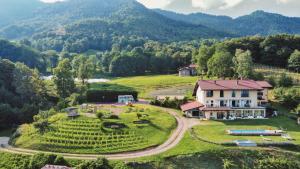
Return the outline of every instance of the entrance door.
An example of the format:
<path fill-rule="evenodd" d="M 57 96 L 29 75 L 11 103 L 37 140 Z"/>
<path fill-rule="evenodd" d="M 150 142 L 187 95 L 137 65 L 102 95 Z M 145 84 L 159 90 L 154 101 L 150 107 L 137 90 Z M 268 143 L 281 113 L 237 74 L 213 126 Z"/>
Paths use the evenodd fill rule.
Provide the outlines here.
<path fill-rule="evenodd" d="M 193 111 L 192 114 L 193 117 L 199 117 L 200 116 L 200 112 L 198 111 Z"/>
<path fill-rule="evenodd" d="M 224 113 L 222 112 L 218 112 L 217 115 L 217 119 L 223 119 L 224 117 Z"/>

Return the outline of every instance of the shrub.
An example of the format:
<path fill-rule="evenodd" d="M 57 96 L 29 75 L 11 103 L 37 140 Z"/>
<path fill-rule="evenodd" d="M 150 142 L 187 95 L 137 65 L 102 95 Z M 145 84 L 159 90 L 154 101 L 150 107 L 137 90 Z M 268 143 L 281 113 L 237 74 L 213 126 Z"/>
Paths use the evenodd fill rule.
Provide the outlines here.
<path fill-rule="evenodd" d="M 102 119 L 104 115 L 103 112 L 97 112 L 96 114 L 97 118 Z"/>
<path fill-rule="evenodd" d="M 283 73 L 283 75 L 282 73 L 279 79 L 278 80 L 278 84 L 277 82 L 278 87 L 289 87 L 293 85 L 293 79 L 290 77 L 285 74 L 287 73 Z"/>
<path fill-rule="evenodd" d="M 274 97 L 274 98 L 280 101 L 281 103 L 290 108 L 295 108 L 299 103 L 300 105 L 300 93 L 299 89 L 295 88 L 277 88 L 273 91 Z"/>
<path fill-rule="evenodd" d="M 46 165 L 49 164 L 54 164 L 54 162 L 57 156 L 53 154 L 47 154 L 39 153 L 34 155 L 33 155 L 30 161 L 29 168 L 32 169 L 40 169 Z"/>
<path fill-rule="evenodd" d="M 54 164 L 57 165 L 65 166 L 69 166 L 68 162 L 61 156 L 59 154 L 59 157 L 58 155 L 54 161 Z"/>
<path fill-rule="evenodd" d="M 300 169 L 300 165 L 295 162 L 290 160 L 278 158 L 266 158 L 268 159 L 260 160 L 259 159 L 258 164 L 257 168 L 260 169 Z"/>
<path fill-rule="evenodd" d="M 112 119 L 119 119 L 119 116 L 117 115 L 113 115 L 115 114 L 111 115 L 107 118 Z"/>
<path fill-rule="evenodd" d="M 33 124 L 34 128 L 38 129 L 39 132 L 43 134 L 45 132 L 49 129 L 49 124 L 48 120 L 41 120 L 37 122 L 34 122 Z"/>
<path fill-rule="evenodd" d="M 128 166 L 123 162 L 116 162 L 114 165 L 113 169 L 132 169 Z"/>
<path fill-rule="evenodd" d="M 174 100 L 169 100 L 171 99 L 167 98 L 164 100 L 158 100 L 156 99 L 151 101 L 150 104 L 153 105 L 169 108 L 180 109 L 180 106 L 183 104 L 187 103 L 188 101 L 186 97 L 184 98 L 185 99 L 179 100 L 175 98 Z"/>
<path fill-rule="evenodd" d="M 97 160 L 93 161 L 88 161 L 81 164 L 76 168 L 78 169 L 113 169 L 113 168 L 109 163 L 107 159 L 103 158 L 98 158 Z"/>

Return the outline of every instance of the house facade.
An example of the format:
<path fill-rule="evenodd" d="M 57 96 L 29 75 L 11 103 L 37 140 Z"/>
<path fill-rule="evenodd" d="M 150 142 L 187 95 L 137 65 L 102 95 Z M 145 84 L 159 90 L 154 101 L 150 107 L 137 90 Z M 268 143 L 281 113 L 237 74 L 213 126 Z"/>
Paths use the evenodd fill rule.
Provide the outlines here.
<path fill-rule="evenodd" d="M 201 80 L 196 83 L 193 95 L 196 97 L 196 101 L 194 102 L 183 105 L 180 107 L 187 117 L 194 117 L 208 119 L 218 119 L 222 120 L 242 118 L 254 119 L 255 118 L 266 118 L 266 108 L 264 107 L 268 101 L 268 89 L 273 88 L 269 83 L 264 81 L 244 80 Z"/>

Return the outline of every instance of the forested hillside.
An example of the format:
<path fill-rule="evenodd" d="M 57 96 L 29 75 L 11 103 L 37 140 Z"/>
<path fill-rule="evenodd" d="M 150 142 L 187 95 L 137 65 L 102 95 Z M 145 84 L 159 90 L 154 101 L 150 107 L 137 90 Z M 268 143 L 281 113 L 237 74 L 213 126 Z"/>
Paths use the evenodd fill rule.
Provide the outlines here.
<path fill-rule="evenodd" d="M 14 62 L 21 62 L 32 68 L 36 68 L 43 72 L 46 70 L 46 65 L 44 59 L 39 51 L 36 50 L 30 47 L 23 44 L 18 43 L 10 42 L 6 40 L 1 40 L 0 38 L 0 58 L 4 59 L 8 59 Z"/>
<path fill-rule="evenodd" d="M 137 1 L 133 0 L 72 0 L 63 2 L 51 4 L 47 4 L 44 8 L 37 9 L 36 11 L 39 15 L 15 23 L 9 26 L 0 29 L 0 36 L 10 39 L 29 38 L 33 35 L 33 40 L 39 48 L 61 50 L 73 44 L 81 46 L 80 51 L 95 48 L 99 50 L 103 49 L 110 49 L 112 41 L 116 38 L 123 36 L 127 37 L 132 36 L 136 36 L 148 39 L 165 42 L 196 39 L 203 38 L 217 38 L 230 37 L 230 34 L 219 31 L 200 25 L 196 25 L 173 20 L 160 15 L 138 3 Z M 99 45 L 97 44 L 104 44 L 104 47 Z"/>
<path fill-rule="evenodd" d="M 272 35 L 284 33 L 293 34 L 300 34 L 300 18 L 294 17 L 288 17 L 281 15 L 273 13 L 269 13 L 262 11 L 256 11 L 248 15 L 242 16 L 237 18 L 233 18 L 225 16 L 218 16 L 201 13 L 196 13 L 187 15 L 183 14 L 180 14 L 168 11 L 160 10 L 154 10 L 158 13 L 167 17 L 178 21 L 182 21 L 188 23 L 204 25 L 208 27 L 223 31 L 232 33 L 238 36 L 259 35 Z"/>
<path fill-rule="evenodd" d="M 36 114 L 44 108 L 46 108 L 49 103 L 47 100 L 47 94 L 44 82 L 40 80 L 39 73 L 35 70 L 33 70 L 21 63 L 13 63 L 8 60 L 0 59 L 0 117 L 0 129 L 11 127 L 12 125 L 16 125 L 32 121 L 32 116 Z"/>

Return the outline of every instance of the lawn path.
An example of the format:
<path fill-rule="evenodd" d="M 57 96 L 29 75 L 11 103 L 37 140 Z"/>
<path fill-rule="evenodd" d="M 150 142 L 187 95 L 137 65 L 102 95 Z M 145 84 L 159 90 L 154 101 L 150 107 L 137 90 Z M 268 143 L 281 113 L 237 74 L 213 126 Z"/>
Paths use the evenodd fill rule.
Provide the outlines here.
<path fill-rule="evenodd" d="M 159 146 L 137 151 L 120 153 L 112 154 L 97 155 L 95 154 L 80 154 L 62 153 L 58 153 L 52 152 L 59 155 L 61 155 L 66 158 L 77 159 L 87 160 L 91 160 L 95 159 L 99 157 L 104 157 L 111 160 L 121 160 L 130 159 L 149 156 L 156 155 L 164 152 L 176 146 L 181 140 L 184 136 L 185 132 L 190 128 L 194 126 L 199 124 L 199 120 L 195 119 L 187 119 L 182 116 L 178 113 L 171 109 L 163 108 L 160 109 L 164 110 L 176 118 L 177 122 L 177 127 L 172 133 L 168 140 Z M 25 149 L 12 147 L 13 146 L 1 146 L 0 151 L 19 154 L 32 155 L 36 153 L 53 153 L 51 152 L 41 151 Z"/>

